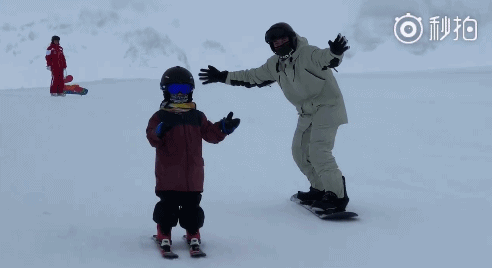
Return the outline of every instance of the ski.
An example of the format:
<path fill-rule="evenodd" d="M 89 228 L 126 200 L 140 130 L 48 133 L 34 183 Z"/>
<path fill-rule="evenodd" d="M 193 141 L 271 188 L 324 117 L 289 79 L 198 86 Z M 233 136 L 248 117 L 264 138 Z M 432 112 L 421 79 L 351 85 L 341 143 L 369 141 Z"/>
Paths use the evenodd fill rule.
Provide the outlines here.
<path fill-rule="evenodd" d="M 290 199 L 290 200 L 303 207 L 311 212 L 319 218 L 325 220 L 331 220 L 346 219 L 353 218 L 359 216 L 355 212 L 351 212 L 347 211 L 331 213 L 332 212 L 327 212 L 323 210 L 314 208 L 310 205 L 304 204 L 297 198 L 297 194 L 294 194 Z"/>
<path fill-rule="evenodd" d="M 153 235 L 152 238 L 154 241 L 158 246 L 162 256 L 163 257 L 167 259 L 175 259 L 179 257 L 178 255 L 171 251 L 170 246 L 165 246 L 163 249 L 161 246 L 161 241 L 157 239 L 157 235 Z"/>
<path fill-rule="evenodd" d="M 190 256 L 194 258 L 204 257 L 207 255 L 201 250 L 200 245 L 201 243 L 198 241 L 193 241 L 195 242 L 190 244 L 190 243 L 187 239 L 186 235 L 183 235 L 183 238 L 185 241 L 189 246 L 189 248 Z"/>

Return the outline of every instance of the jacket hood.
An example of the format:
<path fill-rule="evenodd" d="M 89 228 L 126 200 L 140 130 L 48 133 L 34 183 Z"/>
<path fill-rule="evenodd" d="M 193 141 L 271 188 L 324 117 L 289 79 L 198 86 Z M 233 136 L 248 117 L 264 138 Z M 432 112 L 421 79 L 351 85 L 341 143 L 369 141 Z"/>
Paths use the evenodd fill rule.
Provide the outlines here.
<path fill-rule="evenodd" d="M 295 52 L 293 53 L 291 57 L 294 59 L 297 58 L 300 52 L 300 49 L 301 47 L 309 45 L 308 40 L 304 37 L 299 36 L 301 35 L 296 34 L 297 38 L 297 44 Z"/>

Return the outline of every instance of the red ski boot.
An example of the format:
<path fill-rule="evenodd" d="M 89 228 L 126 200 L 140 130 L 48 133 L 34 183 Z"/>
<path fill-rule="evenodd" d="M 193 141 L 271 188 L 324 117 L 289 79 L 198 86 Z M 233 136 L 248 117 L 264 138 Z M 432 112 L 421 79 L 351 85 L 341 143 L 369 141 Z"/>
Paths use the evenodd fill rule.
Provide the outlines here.
<path fill-rule="evenodd" d="M 199 229 L 197 232 L 193 234 L 187 231 L 185 238 L 190 247 L 190 256 L 193 257 L 205 257 L 206 255 L 200 248 L 201 241 L 200 236 Z"/>
<path fill-rule="evenodd" d="M 159 223 L 157 226 L 157 234 L 158 235 L 154 236 L 156 243 L 160 246 L 160 250 L 163 257 L 166 258 L 171 259 L 178 258 L 178 255 L 172 252 L 171 247 L 172 243 L 171 236 L 171 232 L 170 230 L 167 234 L 163 233 L 161 229 Z"/>

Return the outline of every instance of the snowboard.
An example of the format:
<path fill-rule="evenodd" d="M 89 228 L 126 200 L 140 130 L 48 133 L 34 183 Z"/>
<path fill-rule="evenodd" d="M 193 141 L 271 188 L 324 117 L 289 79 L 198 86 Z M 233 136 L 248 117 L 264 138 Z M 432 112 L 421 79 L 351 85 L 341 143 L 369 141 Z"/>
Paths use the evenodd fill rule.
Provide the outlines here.
<path fill-rule="evenodd" d="M 71 75 L 67 75 L 64 79 L 64 83 L 68 83 L 73 81 L 73 76 Z"/>
<path fill-rule="evenodd" d="M 67 94 L 85 95 L 89 92 L 88 91 L 86 88 L 83 88 L 76 84 L 72 85 L 65 85 L 64 89 L 64 93 Z"/>
<path fill-rule="evenodd" d="M 331 213 L 327 213 L 323 210 L 314 208 L 312 206 L 303 204 L 300 202 L 302 201 L 297 198 L 297 193 L 290 198 L 290 200 L 303 207 L 311 212 L 319 218 L 325 220 L 336 220 L 353 218 L 359 216 L 355 212 L 351 212 L 347 211 Z"/>

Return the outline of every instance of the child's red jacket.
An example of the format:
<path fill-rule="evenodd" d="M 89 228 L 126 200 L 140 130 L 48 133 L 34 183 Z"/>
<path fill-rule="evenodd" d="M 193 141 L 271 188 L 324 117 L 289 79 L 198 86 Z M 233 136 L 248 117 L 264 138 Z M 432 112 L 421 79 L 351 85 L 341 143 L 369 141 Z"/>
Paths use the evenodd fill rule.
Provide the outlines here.
<path fill-rule="evenodd" d="M 226 134 L 221 132 L 218 122 L 214 124 L 208 121 L 204 113 L 195 109 L 181 113 L 175 113 L 163 110 L 157 111 L 150 119 L 146 130 L 147 138 L 152 146 L 156 148 L 155 170 L 156 182 L 156 191 L 195 191 L 202 192 L 204 181 L 204 161 L 202 157 L 202 139 L 210 143 L 217 143 L 221 141 L 225 138 Z M 170 125 L 174 125 L 170 130 L 166 132 L 162 138 L 157 137 L 155 130 L 157 126 L 160 122 L 165 122 Z"/>

